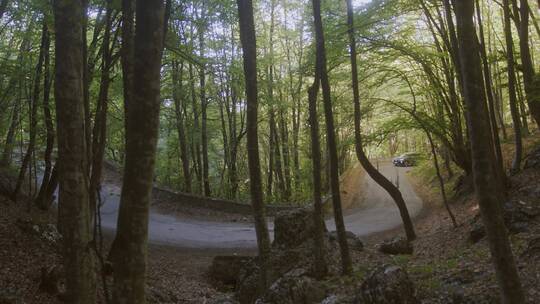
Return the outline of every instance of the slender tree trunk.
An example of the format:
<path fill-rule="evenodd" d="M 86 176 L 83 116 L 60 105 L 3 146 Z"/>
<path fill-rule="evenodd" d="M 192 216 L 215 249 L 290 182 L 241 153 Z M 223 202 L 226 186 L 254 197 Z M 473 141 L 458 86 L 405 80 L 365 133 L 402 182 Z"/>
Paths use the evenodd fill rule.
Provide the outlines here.
<path fill-rule="evenodd" d="M 355 147 L 357 158 L 370 177 L 379 185 L 391 196 L 398 208 L 403 222 L 405 232 L 408 240 L 413 241 L 416 237 L 416 236 L 412 222 L 403 197 L 399 189 L 373 166 L 369 160 L 363 149 L 361 133 L 361 123 L 360 100 L 358 80 L 357 63 L 356 42 L 354 34 L 353 13 L 352 2 L 351 0 L 347 0 L 348 31 L 352 77 L 353 96 L 355 124 Z"/>
<path fill-rule="evenodd" d="M 201 139 L 202 151 L 203 187 L 205 196 L 210 197 L 211 193 L 209 178 L 209 168 L 208 149 L 207 126 L 207 108 L 206 85 L 205 64 L 203 63 L 200 69 L 199 77 L 200 81 L 201 114 Z M 200 56 L 204 59 L 204 37 L 203 33 L 204 29 L 204 26 L 202 26 L 198 29 Z M 204 12 L 200 18 L 205 19 Z"/>
<path fill-rule="evenodd" d="M 540 127 L 540 78 L 536 75 L 529 45 L 529 22 L 530 16 L 529 11 L 528 0 L 520 0 L 520 6 L 519 10 L 520 18 L 520 22 L 518 30 L 519 36 L 520 57 L 522 64 L 524 83 L 525 92 L 531 116 L 536 122 L 539 129 Z"/>
<path fill-rule="evenodd" d="M 509 102 L 513 124 L 515 147 L 514 157 L 511 170 L 514 173 L 520 170 L 522 155 L 522 145 L 521 124 L 517 102 L 516 91 L 516 73 L 515 75 L 513 40 L 512 36 L 511 27 L 510 7 L 509 0 L 503 0 L 504 28 L 506 47 L 508 71 L 508 84 Z"/>
<path fill-rule="evenodd" d="M 530 135 L 529 126 L 527 119 L 527 110 L 525 106 L 525 99 L 522 88 L 523 88 L 521 78 L 519 74 L 520 73 L 516 73 L 516 82 L 517 80 L 516 86 L 517 98 L 520 115 L 522 130 L 522 135 L 525 137 L 529 135 Z"/>
<path fill-rule="evenodd" d="M 315 78 L 312 85 L 308 90 L 309 114 L 309 118 L 311 141 L 312 174 L 313 180 L 314 219 L 315 235 L 314 239 L 315 275 L 319 279 L 324 277 L 328 272 L 328 266 L 325 259 L 324 228 L 321 187 L 321 154 L 319 126 L 317 111 L 317 97 L 320 86 L 320 80 L 319 69 L 315 69 Z"/>
<path fill-rule="evenodd" d="M 19 119 L 20 113 L 20 104 L 16 102 L 13 107 L 11 118 L 11 122 L 6 135 L 5 145 L 3 150 L 1 164 L 3 167 L 7 167 L 11 164 L 14 145 L 15 143 L 15 134 L 18 127 L 20 118 Z"/>
<path fill-rule="evenodd" d="M 90 206 L 91 210 L 97 210 L 101 186 L 102 172 L 105 151 L 107 130 L 108 95 L 110 84 L 110 71 L 112 68 L 112 58 L 110 42 L 111 42 L 112 21 L 112 0 L 107 0 L 106 4 L 105 29 L 101 50 L 102 50 L 102 63 L 100 79 L 100 87 L 92 134 L 92 162 L 90 178 Z"/>
<path fill-rule="evenodd" d="M 240 29 L 240 36 L 243 52 L 243 65 L 244 69 L 247 106 L 247 147 L 250 184 L 251 201 L 253 208 L 258 247 L 260 270 L 259 291 L 262 292 L 268 285 L 268 262 L 270 250 L 270 239 L 266 219 L 265 204 L 264 206 L 261 172 L 259 156 L 258 135 L 258 119 L 257 82 L 256 49 L 256 43 L 255 28 L 253 14 L 253 6 L 251 0 L 237 0 Z"/>
<path fill-rule="evenodd" d="M 52 166 L 52 154 L 54 147 L 54 142 L 55 138 L 53 121 L 50 106 L 50 91 L 51 87 L 50 68 L 50 44 L 49 31 L 45 22 L 44 26 L 45 34 L 46 35 L 45 39 L 44 78 L 44 87 L 42 107 L 46 130 L 46 146 L 44 154 L 45 167 L 41 184 L 36 201 L 38 206 L 43 209 L 47 209 L 50 205 L 46 196 L 47 191 L 46 191 L 51 181 L 51 177 L 53 169 Z"/>
<path fill-rule="evenodd" d="M 64 266 L 66 277 L 67 297 L 69 303 L 90 304 L 96 303 L 96 284 L 94 258 L 91 248 L 91 229 L 88 190 L 88 184 L 85 133 L 83 78 L 82 78 L 84 66 L 82 47 L 82 24 L 83 8 L 82 1 L 54 1 L 56 58 L 55 71 L 55 92 L 58 140 L 58 169 L 60 185 L 58 211 L 60 230 L 63 236 L 64 248 Z"/>
<path fill-rule="evenodd" d="M 173 97 L 175 105 L 176 126 L 179 138 L 180 154 L 182 165 L 182 170 L 184 177 L 184 189 L 187 193 L 191 193 L 191 177 L 189 163 L 189 155 L 187 149 L 187 142 L 184 128 L 182 104 L 183 102 L 183 96 L 180 95 L 182 91 L 182 76 L 183 64 L 179 67 L 177 62 L 173 62 Z"/>
<path fill-rule="evenodd" d="M 31 160 L 35 149 L 37 128 L 37 116 L 38 102 L 40 95 L 41 81 L 43 68 L 43 64 L 45 59 L 45 49 L 48 43 L 47 28 L 46 21 L 44 18 L 43 22 L 41 40 L 39 56 L 35 71 L 35 76 L 32 97 L 29 104 L 30 105 L 29 118 L 30 122 L 29 135 L 29 140 L 26 152 L 22 160 L 18 178 L 16 184 L 14 191 L 12 197 L 15 201 L 20 191 L 26 175 L 26 172 L 31 164 Z"/>
<path fill-rule="evenodd" d="M 191 96 L 193 115 L 193 127 L 192 142 L 195 164 L 194 162 L 195 171 L 200 191 L 198 192 L 203 193 L 204 190 L 202 181 L 203 179 L 202 173 L 200 139 L 200 134 L 199 114 L 196 101 L 195 82 L 193 72 L 193 67 L 191 63 L 189 66 L 189 74 L 191 89 Z"/>
<path fill-rule="evenodd" d="M 279 112 L 280 117 L 280 121 L 279 125 L 282 142 L 281 146 L 283 159 L 284 188 L 283 198 L 286 203 L 290 200 L 291 192 L 291 173 L 290 164 L 289 147 L 289 143 L 287 123 L 285 116 L 281 108 Z"/>
<path fill-rule="evenodd" d="M 312 0 L 314 23 L 316 46 L 316 53 L 317 67 L 321 80 L 326 127 L 327 145 L 329 152 L 330 182 L 336 228 L 341 255 L 342 271 L 343 274 L 350 274 L 352 271 L 352 263 L 349 250 L 343 218 L 341 202 L 341 197 L 339 185 L 339 172 L 336 140 L 334 130 L 334 119 L 332 111 L 332 105 L 330 88 L 326 63 L 325 45 L 321 13 L 321 4 L 320 0 Z"/>
<path fill-rule="evenodd" d="M 133 53 L 134 57 L 129 60 L 134 63 L 133 72 L 132 87 L 125 87 L 124 90 L 132 90 L 130 103 L 128 108 L 126 136 L 126 159 L 119 213 L 115 246 L 113 253 L 114 281 L 113 302 L 119 304 L 133 304 L 146 303 L 146 280 L 148 225 L 149 207 L 151 198 L 159 124 L 160 96 L 160 74 L 164 29 L 164 4 L 162 0 L 136 0 L 136 21 Z M 123 8 L 127 15 L 131 15 L 132 8 L 129 4 Z"/>
<path fill-rule="evenodd" d="M 493 87 L 493 83 L 490 70 L 486 48 L 486 44 L 482 19 L 479 0 L 476 0 L 476 15 L 479 28 L 480 42 L 479 46 L 482 63 L 484 79 L 490 122 L 491 132 L 493 140 L 496 159 L 495 167 L 500 185 L 505 190 L 507 183 L 507 178 L 504 169 L 503 157 L 501 147 L 498 128 L 495 113 L 496 112 L 495 105 L 495 100 Z"/>
<path fill-rule="evenodd" d="M 492 258 L 501 290 L 503 303 L 521 304 L 526 302 L 508 238 L 507 232 L 503 217 L 501 198 L 493 169 L 494 153 L 491 138 L 485 135 L 489 133 L 489 123 L 481 71 L 481 61 L 479 55 L 479 46 L 473 21 L 474 5 L 473 1 L 456 1 L 455 11 L 458 25 L 458 35 L 460 42 L 460 56 L 464 79 L 464 95 L 469 117 L 468 119 L 473 161 L 473 171 L 474 185 L 490 247 Z M 508 0 L 504 0 L 506 5 Z"/>

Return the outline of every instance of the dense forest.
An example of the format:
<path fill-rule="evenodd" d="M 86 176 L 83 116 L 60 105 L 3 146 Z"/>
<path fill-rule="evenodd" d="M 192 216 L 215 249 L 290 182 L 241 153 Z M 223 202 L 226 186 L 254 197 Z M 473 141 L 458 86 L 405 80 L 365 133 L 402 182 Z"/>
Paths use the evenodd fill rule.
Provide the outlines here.
<path fill-rule="evenodd" d="M 503 205 L 512 195 L 516 179 L 527 166 L 528 142 L 537 137 L 540 121 L 540 2 L 527 0 L 258 0 L 145 0 L 0 0 L 0 164 L 13 178 L 13 187 L 4 195 L 27 208 L 56 213 L 58 230 L 61 235 L 67 303 L 145 303 L 150 211 L 153 189 L 158 188 L 187 195 L 251 204 L 257 243 L 257 294 L 261 296 L 274 281 L 272 240 L 280 239 L 266 223 L 272 207 L 310 207 L 313 235 L 314 279 L 325 279 L 332 271 L 327 259 L 325 218 L 332 218 L 335 224 L 340 274 L 350 276 L 358 269 L 350 252 L 343 206 L 343 177 L 359 163 L 363 171 L 390 196 L 400 218 L 405 241 L 412 242 L 419 237 L 398 174 L 383 175 L 378 163 L 412 150 L 423 157 L 422 163 L 429 168 L 449 226 L 460 227 L 460 208 L 453 205 L 450 181 L 457 180 L 458 187 L 474 189 L 503 303 L 526 303 L 528 294 L 522 285 L 508 230 Z M 122 173 L 117 228 L 109 235 L 112 244 L 104 247 L 101 223 L 106 171 L 111 167 Z M 113 268 L 111 279 L 103 274 Z M 367 301 L 371 303 L 413 303 Z"/>

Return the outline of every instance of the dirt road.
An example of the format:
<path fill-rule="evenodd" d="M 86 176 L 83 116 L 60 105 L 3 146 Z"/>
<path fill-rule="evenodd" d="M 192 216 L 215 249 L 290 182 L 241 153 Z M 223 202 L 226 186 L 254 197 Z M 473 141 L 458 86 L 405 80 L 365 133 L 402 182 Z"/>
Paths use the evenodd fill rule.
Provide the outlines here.
<path fill-rule="evenodd" d="M 213 249 L 252 248 L 256 246 L 255 230 L 252 223 L 221 222 L 198 220 L 193 220 L 162 214 L 158 210 L 151 209 L 149 224 L 149 239 L 151 243 L 156 244 L 170 245 L 182 248 Z M 347 195 L 356 197 L 361 201 L 354 204 L 355 207 L 345 211 L 345 221 L 346 229 L 360 236 L 392 229 L 402 224 L 399 213 L 390 196 L 367 175 L 357 181 L 357 188 L 349 186 Z M 418 214 L 422 208 L 422 201 L 416 194 L 404 175 L 408 168 L 396 168 L 390 162 L 380 163 L 380 171 L 395 183 L 398 183 L 408 207 L 412 217 Z M 120 194 L 120 190 L 118 186 L 107 184 L 103 190 L 102 225 L 107 230 L 114 230 L 116 225 Z M 328 230 L 335 230 L 334 220 L 326 220 Z M 269 228 L 273 236 L 273 223 L 269 222 Z M 359 165 L 353 170 L 362 170 Z M 361 176 L 359 173 L 352 176 Z M 349 193 L 356 190 L 358 193 Z"/>

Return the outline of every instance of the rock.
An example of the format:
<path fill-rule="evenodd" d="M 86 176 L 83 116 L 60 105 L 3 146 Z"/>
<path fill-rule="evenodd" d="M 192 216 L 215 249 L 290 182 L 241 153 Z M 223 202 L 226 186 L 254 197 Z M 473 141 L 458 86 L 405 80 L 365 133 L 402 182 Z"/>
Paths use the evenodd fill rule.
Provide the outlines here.
<path fill-rule="evenodd" d="M 309 239 L 313 238 L 314 233 L 313 212 L 311 209 L 305 208 L 298 208 L 296 209 L 279 212 L 274 221 L 274 239 L 273 246 L 280 246 L 292 248 L 297 246 Z"/>
<path fill-rule="evenodd" d="M 416 293 L 414 285 L 404 270 L 398 266 L 386 265 L 374 270 L 361 285 L 358 296 L 359 302 L 357 303 L 374 304 L 386 304 L 390 303 L 397 304 L 413 304 L 420 303 L 416 298 Z"/>
<path fill-rule="evenodd" d="M 257 264 L 257 258 L 249 261 L 243 265 L 239 272 L 236 288 L 236 294 L 238 299 L 241 304 L 252 304 L 256 300 L 257 296 L 258 283 L 259 273 L 259 268 Z"/>
<path fill-rule="evenodd" d="M 213 279 L 224 284 L 233 285 L 237 283 L 240 270 L 243 264 L 254 258 L 247 256 L 229 255 L 227 256 L 218 256 L 214 257 L 209 273 L 212 279 Z"/>
<path fill-rule="evenodd" d="M 307 304 L 316 303 L 320 303 L 326 296 L 324 286 L 319 282 L 305 275 L 308 273 L 305 269 L 294 269 L 283 276 L 272 284 L 263 297 L 259 299 L 254 303 L 259 304 L 292 304 L 303 303 Z"/>
<path fill-rule="evenodd" d="M 386 254 L 396 255 L 399 254 L 412 254 L 413 252 L 413 247 L 411 243 L 406 239 L 402 237 L 398 237 L 391 240 L 386 241 L 379 245 L 379 251 Z"/>
<path fill-rule="evenodd" d="M 347 231 L 346 230 L 346 235 L 349 246 L 350 249 L 358 251 L 362 251 L 364 247 L 363 243 L 358 236 L 356 236 L 353 232 Z M 332 231 L 327 233 L 328 239 L 333 242 L 337 242 L 338 240 L 337 235 L 337 231 Z"/>

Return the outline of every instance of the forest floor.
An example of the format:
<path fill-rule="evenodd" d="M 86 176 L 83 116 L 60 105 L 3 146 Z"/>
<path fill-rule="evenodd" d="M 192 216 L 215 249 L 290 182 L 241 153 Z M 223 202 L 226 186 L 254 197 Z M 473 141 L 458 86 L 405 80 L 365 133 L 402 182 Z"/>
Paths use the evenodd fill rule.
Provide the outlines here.
<path fill-rule="evenodd" d="M 470 241 L 470 233 L 477 223 L 478 207 L 471 194 L 461 196 L 452 200 L 451 207 L 456 215 L 459 224 L 458 228 L 453 228 L 446 211 L 442 206 L 436 182 L 431 174 L 423 174 L 420 169 L 409 174 L 409 180 L 425 204 L 425 208 L 415 220 L 418 238 L 414 243 L 414 254 L 391 256 L 378 253 L 377 246 L 384 240 L 403 234 L 399 228 L 362 238 L 366 249 L 360 252 L 353 251 L 354 275 L 350 277 L 332 276 L 325 281 L 329 294 L 336 294 L 346 298 L 355 294 L 366 275 L 377 265 L 396 264 L 404 268 L 416 285 L 418 298 L 424 303 L 498 303 L 498 290 L 493 268 L 490 262 L 488 245 L 485 237 L 476 243 Z M 40 287 L 42 271 L 60 263 L 59 248 L 53 230 L 47 229 L 57 221 L 53 211 L 44 214 L 32 207 L 28 213 L 28 203 L 21 199 L 18 204 L 0 196 L 0 289 L 0 303 L 61 303 L 57 297 L 46 293 Z M 164 246 L 151 245 L 149 249 L 149 264 L 148 279 L 149 303 L 211 303 L 215 300 L 233 296 L 231 290 L 213 284 L 209 278 L 208 271 L 214 256 L 228 254 L 251 255 L 256 253 L 249 250 L 193 250 Z M 512 244 L 529 303 L 535 303 L 540 296 L 540 223 L 531 220 L 520 232 L 511 235 Z M 540 206 L 540 170 L 527 169 L 511 178 L 512 188 L 509 195 L 512 199 Z M 540 146 L 538 134 L 527 138 L 525 154 Z M 506 144 L 504 150 L 507 157 L 512 153 L 511 145 Z M 110 243 L 111 237 L 106 235 L 106 243 Z"/>

